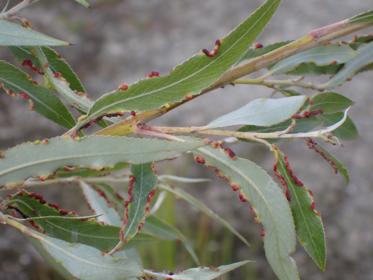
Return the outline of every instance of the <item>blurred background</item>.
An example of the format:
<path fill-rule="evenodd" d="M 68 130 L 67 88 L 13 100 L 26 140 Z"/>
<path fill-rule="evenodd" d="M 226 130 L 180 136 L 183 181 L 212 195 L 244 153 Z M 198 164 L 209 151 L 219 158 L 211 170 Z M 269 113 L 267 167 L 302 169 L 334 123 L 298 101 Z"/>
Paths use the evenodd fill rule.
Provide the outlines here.
<path fill-rule="evenodd" d="M 125 82 L 130 83 L 144 77 L 149 71 L 158 71 L 162 74 L 168 73 L 174 66 L 205 47 L 211 48 L 215 39 L 221 37 L 239 23 L 254 9 L 264 1 L 258 0 L 111 0 L 93 1 L 92 9 L 86 9 L 71 1 L 41 1 L 21 14 L 31 20 L 35 29 L 74 43 L 71 47 L 58 49 L 72 65 L 87 87 L 89 94 L 93 99 Z M 321 274 L 299 246 L 295 256 L 303 279 L 373 279 L 373 160 L 373 133 L 371 121 L 373 116 L 372 73 L 368 72 L 358 76 L 338 91 L 356 102 L 350 113 L 360 132 L 359 140 L 343 143 L 342 147 L 332 149 L 335 154 L 350 169 L 351 181 L 348 187 L 340 176 L 334 176 L 331 168 L 314 153 L 308 150 L 302 140 L 280 145 L 288 153 L 295 170 L 314 193 L 318 208 L 322 214 L 326 228 L 328 248 L 327 271 Z M 212 179 L 212 183 L 183 186 L 229 221 L 246 236 L 252 246 L 248 248 L 223 228 L 178 200 L 168 198 L 160 214 L 169 221 L 175 221 L 179 227 L 194 243 L 204 265 L 217 265 L 250 258 L 254 262 L 225 279 L 275 279 L 264 257 L 258 226 L 254 224 L 247 210 L 237 199 L 231 191 L 206 170 L 197 168 L 190 158 L 186 157 L 162 168 L 167 172 L 182 176 L 207 177 Z M 283 4 L 259 40 L 265 45 L 276 41 L 294 39 L 313 29 L 372 8 L 372 2 L 365 0 L 283 0 Z M 270 95 L 272 91 L 259 87 L 236 86 L 210 93 L 157 120 L 164 125 L 201 125 L 223 113 L 228 112 L 257 97 Z M 24 102 L 0 93 L 0 149 L 10 147 L 27 140 L 41 139 L 61 134 L 62 130 L 28 109 Z M 0 279 L 61 279 L 44 263 L 25 238 L 13 229 L 0 226 Z M 142 248 L 145 263 L 149 268 L 171 270 L 186 268 L 195 265 L 179 244 L 163 242 L 148 248 Z M 51 200 L 61 202 L 65 208 L 86 210 L 82 197 L 75 195 L 78 188 L 66 185 L 63 189 L 49 188 L 46 194 Z M 241 144 L 234 147 L 236 152 L 243 156 L 255 161 L 270 170 L 274 160 L 263 148 L 252 144 Z M 4 48 L 0 48 L 0 59 L 10 59 L 10 53 Z M 0 8 L 5 4 L 6 0 L 0 0 Z"/>

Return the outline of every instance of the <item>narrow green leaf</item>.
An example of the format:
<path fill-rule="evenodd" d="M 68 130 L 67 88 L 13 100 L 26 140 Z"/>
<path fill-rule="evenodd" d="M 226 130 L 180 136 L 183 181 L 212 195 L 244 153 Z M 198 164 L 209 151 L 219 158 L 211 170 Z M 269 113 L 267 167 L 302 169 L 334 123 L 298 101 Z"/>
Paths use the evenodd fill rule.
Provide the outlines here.
<path fill-rule="evenodd" d="M 56 39 L 33 30 L 11 22 L 4 20 L 0 19 L 0 46 L 61 46 L 68 45 L 69 43 Z"/>
<path fill-rule="evenodd" d="M 341 70 L 331 79 L 326 83 L 321 86 L 322 88 L 329 89 L 336 87 L 342 84 L 347 80 L 355 75 L 359 71 L 365 67 L 373 62 L 373 42 L 372 42 L 358 49 L 358 53 L 353 59 L 349 60 Z"/>
<path fill-rule="evenodd" d="M 149 271 L 145 271 L 145 273 L 158 279 L 172 280 L 170 279 L 179 280 L 211 280 L 220 277 L 225 274 L 242 266 L 247 264 L 250 261 L 242 261 L 228 265 L 224 265 L 214 268 L 200 267 L 196 268 L 192 268 L 176 274 L 169 275 L 161 273 L 157 273 Z"/>
<path fill-rule="evenodd" d="M 34 84 L 33 81 L 28 78 L 27 74 L 14 66 L 4 61 L 0 61 L 0 81 L 4 90 L 10 93 L 22 94 L 24 98 L 30 98 L 33 102 L 35 111 L 58 124 L 70 129 L 75 124 L 75 120 L 62 102 L 49 90 L 41 86 Z"/>
<path fill-rule="evenodd" d="M 49 264 L 67 279 L 94 280 L 110 279 L 123 280 L 131 280 L 138 279 L 143 273 L 143 268 L 137 257 L 136 251 L 132 250 L 122 251 L 118 252 L 112 256 L 102 254 L 102 252 L 92 247 L 81 244 L 73 244 L 54 238 L 50 237 L 34 232 L 30 239 L 37 250 Z"/>
<path fill-rule="evenodd" d="M 39 218 L 33 220 L 34 224 L 35 224 L 50 236 L 72 243 L 80 243 L 99 249 L 100 251 L 107 252 L 111 250 L 119 241 L 119 227 L 99 223 L 93 220 L 84 220 L 78 218 L 73 214 L 68 214 L 63 210 L 59 209 L 55 204 L 48 204 L 38 195 L 25 192 L 19 192 L 12 196 L 7 203 L 8 207 L 14 208 L 21 212 L 24 217 L 31 218 Z M 155 239 L 152 236 L 144 234 L 140 234 L 133 240 L 134 244 L 141 241 L 151 241 Z"/>
<path fill-rule="evenodd" d="M 266 98 L 260 98 L 250 102 L 244 106 L 234 111 L 220 117 L 209 123 L 205 128 L 216 128 L 229 126 L 242 125 L 271 126 L 282 122 L 290 118 L 301 109 L 306 100 L 306 96 L 294 96 L 290 97 L 286 97 L 274 99 Z"/>
<path fill-rule="evenodd" d="M 290 193 L 290 205 L 294 219 L 297 236 L 300 242 L 306 251 L 320 269 L 325 271 L 326 261 L 326 245 L 325 234 L 323 224 L 320 216 L 317 213 L 319 212 L 314 212 L 311 206 L 314 202 L 312 193 L 303 185 L 297 185 L 289 171 L 289 170 L 286 166 L 285 158 L 282 152 L 278 151 L 277 154 L 278 155 L 277 170 L 285 181 Z"/>
<path fill-rule="evenodd" d="M 140 112 L 155 109 L 182 101 L 186 97 L 200 94 L 202 90 L 208 87 L 233 65 L 240 60 L 247 50 L 247 46 L 251 44 L 264 28 L 280 4 L 280 0 L 268 0 L 259 8 L 246 20 L 221 41 L 221 45 L 217 54 L 213 57 L 209 57 L 204 54 L 198 54 L 194 56 L 175 68 L 169 75 L 162 77 L 142 80 L 131 86 L 125 91 L 114 91 L 99 98 L 89 111 L 88 118 L 79 125 L 83 125 L 91 120 L 108 113 L 124 111 L 133 111 Z"/>
<path fill-rule="evenodd" d="M 81 81 L 77 75 L 72 68 L 65 59 L 60 56 L 54 49 L 47 47 L 43 47 L 42 50 L 46 56 L 48 60 L 50 68 L 51 68 L 54 73 L 60 73 L 64 79 L 68 82 L 71 89 L 77 91 L 77 92 L 86 93 L 86 90 L 83 85 Z"/>
<path fill-rule="evenodd" d="M 279 62 L 271 68 L 269 72 L 265 76 L 280 74 L 289 72 L 293 70 L 298 66 L 303 63 L 312 63 L 319 66 L 324 66 L 332 64 L 339 64 L 344 63 L 350 60 L 356 56 L 356 52 L 348 46 L 327 45 L 329 46 L 322 46 L 316 47 L 306 51 L 296 54 Z"/>
<path fill-rule="evenodd" d="M 295 251 L 296 241 L 296 237 L 294 223 L 291 211 L 287 201 L 280 188 L 265 171 L 254 163 L 246 159 L 238 158 L 234 160 L 227 156 L 222 150 L 209 147 L 204 147 L 197 150 L 195 154 L 203 158 L 206 165 L 218 169 L 221 174 L 227 178 L 231 184 L 235 184 L 239 189 L 240 195 L 249 202 L 253 208 L 258 218 L 263 225 L 265 231 L 264 242 L 264 247 L 267 259 L 278 278 L 282 280 L 287 280 L 300 279 L 295 262 L 290 255 Z"/>
<path fill-rule="evenodd" d="M 241 235 L 230 223 L 221 217 L 208 207 L 202 202 L 180 188 L 175 187 L 171 187 L 165 184 L 162 184 L 158 185 L 159 188 L 167 191 L 176 196 L 177 198 L 182 199 L 189 203 L 192 206 L 203 213 L 210 218 L 214 220 L 219 223 L 226 228 L 237 237 L 245 244 L 249 247 L 250 245 L 246 238 Z"/>
<path fill-rule="evenodd" d="M 320 150 L 320 154 L 324 156 L 323 157 L 327 158 L 325 159 L 330 162 L 333 168 L 335 168 L 335 171 L 340 173 L 344 178 L 347 184 L 348 182 L 349 184 L 349 173 L 346 167 L 338 160 L 328 151 L 319 144 L 317 143 L 318 144 L 314 143 L 317 145 L 316 147 L 319 152 Z"/>
<path fill-rule="evenodd" d="M 123 162 L 138 164 L 175 157 L 179 154 L 203 145 L 202 141 L 189 139 L 182 142 L 154 139 L 127 137 L 97 136 L 90 136 L 79 140 L 75 140 L 70 137 L 58 137 L 49 139 L 47 144 L 31 143 L 22 144 L 8 150 L 4 154 L 4 158 L 0 160 L 0 186 L 21 183 L 29 177 L 44 176 L 49 176 L 57 169 L 64 166 L 69 166 L 88 167 L 97 169 L 101 169 L 105 167 L 111 167 L 118 163 Z"/>
<path fill-rule="evenodd" d="M 89 2 L 85 0 L 75 0 L 76 2 L 82 5 L 87 8 L 90 6 Z"/>
<path fill-rule="evenodd" d="M 311 111 L 316 110 L 322 110 L 324 114 L 331 114 L 333 113 L 342 112 L 353 105 L 353 101 L 346 97 L 337 93 L 331 92 L 324 92 L 326 93 L 322 93 L 315 95 L 312 99 L 313 103 L 311 107 Z"/>
<path fill-rule="evenodd" d="M 355 24 L 364 23 L 373 23 L 373 12 L 371 9 L 370 11 L 364 12 L 351 18 L 350 17 L 349 23 Z"/>
<path fill-rule="evenodd" d="M 152 163 L 148 163 L 146 164 L 136 165 L 132 165 L 131 169 L 132 173 L 132 176 L 129 183 L 128 192 L 129 197 L 127 198 L 125 210 L 125 214 L 122 225 L 121 229 L 123 233 L 123 241 L 126 243 L 132 239 L 142 228 L 145 222 L 146 216 L 150 214 L 148 210 L 150 206 L 152 196 L 151 192 L 155 191 L 155 187 L 157 182 L 157 177 L 152 169 Z"/>

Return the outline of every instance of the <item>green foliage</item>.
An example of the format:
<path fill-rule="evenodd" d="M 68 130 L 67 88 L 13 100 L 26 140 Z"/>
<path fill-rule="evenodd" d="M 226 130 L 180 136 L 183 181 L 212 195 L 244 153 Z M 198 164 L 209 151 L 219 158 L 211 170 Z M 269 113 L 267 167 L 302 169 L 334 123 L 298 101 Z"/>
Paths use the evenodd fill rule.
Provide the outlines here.
<path fill-rule="evenodd" d="M 75 124 L 75 120 L 63 103 L 48 89 L 40 86 L 27 76 L 27 74 L 14 66 L 4 61 L 0 61 L 0 80 L 2 84 L 2 88 L 10 95 L 20 95 L 26 99 L 30 99 L 32 103 L 31 108 L 40 114 L 58 124 L 70 129 Z"/>
<path fill-rule="evenodd" d="M 322 271 L 326 266 L 326 243 L 323 224 L 311 192 L 297 177 L 286 156 L 273 142 L 288 139 L 305 139 L 309 149 L 314 151 L 348 182 L 349 175 L 346 167 L 318 142 L 337 144 L 342 140 L 352 140 L 359 134 L 348 112 L 354 102 L 340 93 L 323 91 L 338 87 L 361 72 L 372 69 L 373 39 L 371 35 L 356 37 L 350 42 L 336 42 L 331 40 L 372 25 L 372 10 L 311 32 L 297 40 L 275 43 L 264 47 L 255 41 L 270 20 L 280 4 L 281 0 L 268 0 L 223 39 L 217 41 L 212 51 L 204 50 L 188 59 L 165 76 L 144 79 L 108 93 L 93 101 L 87 97 L 85 87 L 72 67 L 50 46 L 63 46 L 69 43 L 48 36 L 12 21 L 21 9 L 25 8 L 33 1 L 22 1 L 0 11 L 0 46 L 8 46 L 18 60 L 31 71 L 32 77 L 8 62 L 0 61 L 0 88 L 9 95 L 23 97 L 36 112 L 66 129 L 65 135 L 39 141 L 23 143 L 0 153 L 0 190 L 12 190 L 19 187 L 40 186 L 77 182 L 94 216 L 80 216 L 47 202 L 39 195 L 24 191 L 12 193 L 0 205 L 0 223 L 12 226 L 28 237 L 40 254 L 67 279 L 129 279 L 198 279 L 205 280 L 214 279 L 249 262 L 245 261 L 212 268 L 199 267 L 172 274 L 154 272 L 144 268 L 138 251 L 156 252 L 157 259 L 170 258 L 161 262 L 171 267 L 177 264 L 177 248 L 174 244 L 156 247 L 151 241 L 164 240 L 181 243 L 197 265 L 202 251 L 202 263 L 210 234 L 203 226 L 195 244 L 185 236 L 185 226 L 180 230 L 174 226 L 178 217 L 174 208 L 178 197 L 203 214 L 203 219 L 213 219 L 249 247 L 247 239 L 232 226 L 230 221 L 218 215 L 203 202 L 184 190 L 168 183 L 207 183 L 203 180 L 156 174 L 153 167 L 156 162 L 173 159 L 186 153 L 192 153 L 197 163 L 210 167 L 231 186 L 241 201 L 254 215 L 254 222 L 261 224 L 266 257 L 279 280 L 299 279 L 298 270 L 292 256 L 296 248 L 296 236 L 307 253 Z M 288 97 L 278 98 L 262 98 L 251 101 L 239 109 L 219 117 L 204 127 L 173 127 L 153 126 L 149 121 L 201 95 L 229 84 L 266 86 Z M 254 142 L 268 148 L 276 157 L 274 170 L 283 190 L 266 171 L 251 161 L 237 156 L 225 145 L 238 141 L 248 145 Z M 97 123 L 105 128 L 86 136 L 81 130 Z M 225 240 L 219 247 L 226 259 L 232 255 Z M 241 79 L 263 68 L 266 72 L 257 79 Z M 302 80 L 311 74 L 322 77 L 322 82 Z M 196 134 L 220 137 L 218 141 L 191 136 Z M 159 208 L 166 212 L 169 219 L 160 219 Z M 90 4 L 84 0 L 74 0 L 85 7 Z M 78 122 L 69 110 L 69 106 L 74 107 Z M 238 132 L 228 127 L 242 125 Z M 280 75 L 278 80 L 268 78 Z"/>

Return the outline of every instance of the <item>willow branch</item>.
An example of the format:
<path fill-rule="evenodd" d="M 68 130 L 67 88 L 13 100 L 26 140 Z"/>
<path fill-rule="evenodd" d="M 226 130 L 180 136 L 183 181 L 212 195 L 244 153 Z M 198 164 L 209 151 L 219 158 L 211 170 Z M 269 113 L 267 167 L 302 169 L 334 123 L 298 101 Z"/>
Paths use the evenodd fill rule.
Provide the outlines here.
<path fill-rule="evenodd" d="M 251 59 L 228 71 L 212 85 L 204 90 L 198 95 L 195 98 L 231 83 L 240 78 L 257 71 L 288 57 L 321 44 L 326 44 L 333 40 L 356 32 L 372 26 L 372 23 L 350 23 L 350 19 L 346 19 L 335 23 L 313 30 L 302 37 L 284 46 L 258 57 Z M 133 132 L 128 129 L 132 124 L 134 120 L 124 120 L 124 121 L 114 124 L 98 132 L 97 134 L 104 135 L 126 135 Z M 138 114 L 136 120 L 145 122 L 158 117 L 192 100 L 191 98 L 172 105 L 167 108 L 163 108 L 150 112 L 146 112 Z"/>

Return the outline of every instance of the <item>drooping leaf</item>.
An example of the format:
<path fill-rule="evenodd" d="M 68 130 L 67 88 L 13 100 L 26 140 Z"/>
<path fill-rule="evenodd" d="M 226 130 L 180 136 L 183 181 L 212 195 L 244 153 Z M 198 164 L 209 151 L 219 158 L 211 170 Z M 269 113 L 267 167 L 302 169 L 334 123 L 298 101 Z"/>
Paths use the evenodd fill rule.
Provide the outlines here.
<path fill-rule="evenodd" d="M 190 194 L 186 192 L 180 188 L 174 187 L 169 186 L 165 184 L 159 184 L 158 187 L 172 194 L 177 198 L 182 199 L 189 203 L 191 206 L 205 214 L 205 215 L 219 223 L 227 229 L 237 237 L 245 244 L 249 247 L 250 245 L 246 238 L 241 235 L 229 222 L 221 217 L 211 209 L 208 207 L 202 202 Z"/>
<path fill-rule="evenodd" d="M 325 234 L 322 220 L 318 213 L 312 209 L 314 202 L 312 193 L 302 183 L 298 183 L 297 178 L 294 181 L 293 174 L 293 170 L 291 170 L 289 164 L 287 168 L 286 159 L 281 151 L 277 150 L 278 160 L 276 164 L 278 176 L 282 176 L 283 180 L 290 192 L 290 205 L 294 219 L 297 236 L 301 244 L 320 269 L 325 271 L 326 261 L 326 245 Z"/>
<path fill-rule="evenodd" d="M 38 195 L 25 192 L 19 192 L 12 196 L 7 203 L 8 207 L 14 208 L 22 214 L 22 216 L 29 218 L 35 218 L 32 223 L 45 232 L 50 236 L 72 243 L 81 243 L 98 249 L 101 251 L 106 252 L 112 249 L 119 241 L 119 232 L 120 228 L 115 226 L 101 224 L 93 220 L 83 220 L 76 217 L 76 215 L 67 213 L 53 204 L 48 204 Z M 151 241 L 155 239 L 152 236 L 144 234 L 138 235 L 132 242 L 147 241 Z"/>
<path fill-rule="evenodd" d="M 110 185 L 104 184 L 99 184 L 92 187 L 85 183 L 84 182 L 81 186 L 88 202 L 95 214 L 102 214 L 96 219 L 110 225 L 118 226 L 120 227 L 122 223 L 121 220 L 124 213 L 124 199 L 118 195 Z M 152 215 L 147 218 L 142 232 L 149 235 L 153 236 L 162 240 L 178 240 L 181 242 L 197 264 L 200 263 L 197 256 L 190 241 L 175 227 L 160 219 Z"/>
<path fill-rule="evenodd" d="M 66 128 L 70 128 L 75 125 L 75 120 L 62 102 L 49 90 L 36 84 L 28 78 L 27 74 L 14 66 L 4 61 L 0 61 L 0 81 L 4 90 L 11 94 L 18 94 L 26 99 L 30 98 L 33 103 L 34 110 L 45 117 Z"/>
<path fill-rule="evenodd" d="M 312 63 L 319 66 L 324 66 L 332 64 L 339 64 L 344 63 L 350 60 L 356 56 L 356 52 L 348 46 L 326 45 L 328 46 L 322 46 L 316 47 L 294 55 L 282 60 L 272 67 L 268 73 L 264 76 L 275 75 L 290 72 L 303 63 Z"/>
<path fill-rule="evenodd" d="M 128 197 L 126 202 L 125 213 L 122 226 L 123 237 L 123 242 L 127 243 L 129 241 L 141 230 L 145 222 L 146 216 L 148 216 L 150 207 L 151 199 L 155 195 L 151 192 L 155 191 L 155 187 L 157 183 L 157 177 L 152 169 L 152 164 L 148 163 L 147 164 L 133 165 L 131 166 L 132 176 L 129 183 L 128 192 Z"/>
<path fill-rule="evenodd" d="M 316 146 L 316 147 L 312 149 L 317 151 L 332 167 L 336 173 L 339 172 L 344 178 L 347 184 L 348 182 L 349 184 L 349 173 L 346 167 L 327 150 L 324 148 L 319 144 L 315 142 L 312 144 Z"/>
<path fill-rule="evenodd" d="M 243 261 L 227 265 L 224 265 L 214 268 L 201 267 L 188 269 L 179 273 L 169 275 L 161 273 L 154 273 L 150 271 L 145 271 L 145 274 L 156 277 L 158 279 L 173 280 L 171 279 L 178 280 L 210 280 L 215 279 L 229 272 L 242 266 L 247 264 L 250 261 Z"/>
<path fill-rule="evenodd" d="M 365 67 L 373 62 L 373 42 L 371 42 L 364 46 L 363 46 L 357 50 L 357 55 L 353 59 L 349 60 L 339 72 L 331 79 L 320 87 L 328 89 L 334 88 L 342 84 L 347 80 L 355 75 L 359 71 Z"/>
<path fill-rule="evenodd" d="M 301 109 L 306 100 L 306 96 L 293 96 L 291 97 L 285 97 L 276 99 L 260 98 L 250 102 L 244 106 L 234 111 L 220 117 L 209 123 L 205 128 L 216 128 L 229 126 L 242 125 L 271 126 L 282 122 L 290 118 Z"/>
<path fill-rule="evenodd" d="M 56 39 L 33 30 L 11 22 L 4 20 L 0 19 L 0 45 L 3 46 L 61 46 L 68 45 L 69 43 Z"/>
<path fill-rule="evenodd" d="M 143 270 L 141 262 L 139 262 L 136 251 L 132 249 L 118 252 L 112 256 L 106 255 L 94 248 L 83 244 L 72 244 L 62 240 L 43 235 L 34 231 L 30 239 L 37 250 L 49 264 L 67 279 L 96 280 L 108 279 L 125 280 L 135 280 L 143 274 Z"/>
<path fill-rule="evenodd" d="M 64 166 L 70 166 L 87 167 L 99 169 L 106 167 L 111 167 L 120 162 L 125 162 L 138 164 L 171 158 L 179 154 L 203 145 L 202 141 L 196 139 L 186 138 L 185 142 L 129 137 L 95 136 L 90 136 L 79 140 L 75 140 L 70 137 L 56 137 L 43 142 L 46 144 L 30 143 L 22 144 L 8 150 L 4 154 L 4 158 L 0 160 L 0 186 L 21 183 L 26 179 L 30 177 L 43 176 L 49 176 L 57 169 Z"/>
<path fill-rule="evenodd" d="M 241 199 L 248 201 L 256 214 L 257 218 L 263 225 L 265 233 L 264 238 L 264 247 L 267 259 L 276 275 L 280 279 L 300 279 L 295 262 L 290 255 L 295 251 L 296 241 L 296 237 L 293 219 L 290 208 L 286 199 L 280 188 L 265 171 L 254 163 L 246 159 L 238 158 L 234 160 L 228 156 L 220 149 L 215 149 L 211 147 L 204 147 L 198 149 L 195 153 L 196 156 L 202 157 L 206 165 L 217 169 L 230 183 L 235 185 L 235 190 L 240 192 Z"/>
<path fill-rule="evenodd" d="M 311 98 L 313 103 L 310 110 L 312 111 L 315 110 L 322 110 L 324 114 L 331 114 L 333 113 L 342 112 L 353 105 L 353 101 L 346 97 L 337 93 L 331 92 L 325 92 L 327 93 L 322 93 L 318 94 Z"/>
<path fill-rule="evenodd" d="M 194 56 L 175 68 L 169 75 L 150 79 L 142 80 L 132 85 L 125 91 L 115 91 L 107 94 L 98 99 L 89 111 L 88 118 L 79 124 L 83 125 L 91 120 L 108 113 L 124 111 L 132 111 L 141 112 L 156 109 L 176 103 L 181 101 L 189 96 L 198 95 L 201 91 L 209 86 L 220 77 L 223 73 L 240 60 L 247 50 L 247 46 L 251 44 L 264 28 L 270 19 L 280 3 L 280 0 L 268 0 L 259 8 L 246 20 L 241 24 L 226 37 L 221 40 L 221 44 L 217 53 L 214 57 L 209 57 L 201 53 Z"/>

